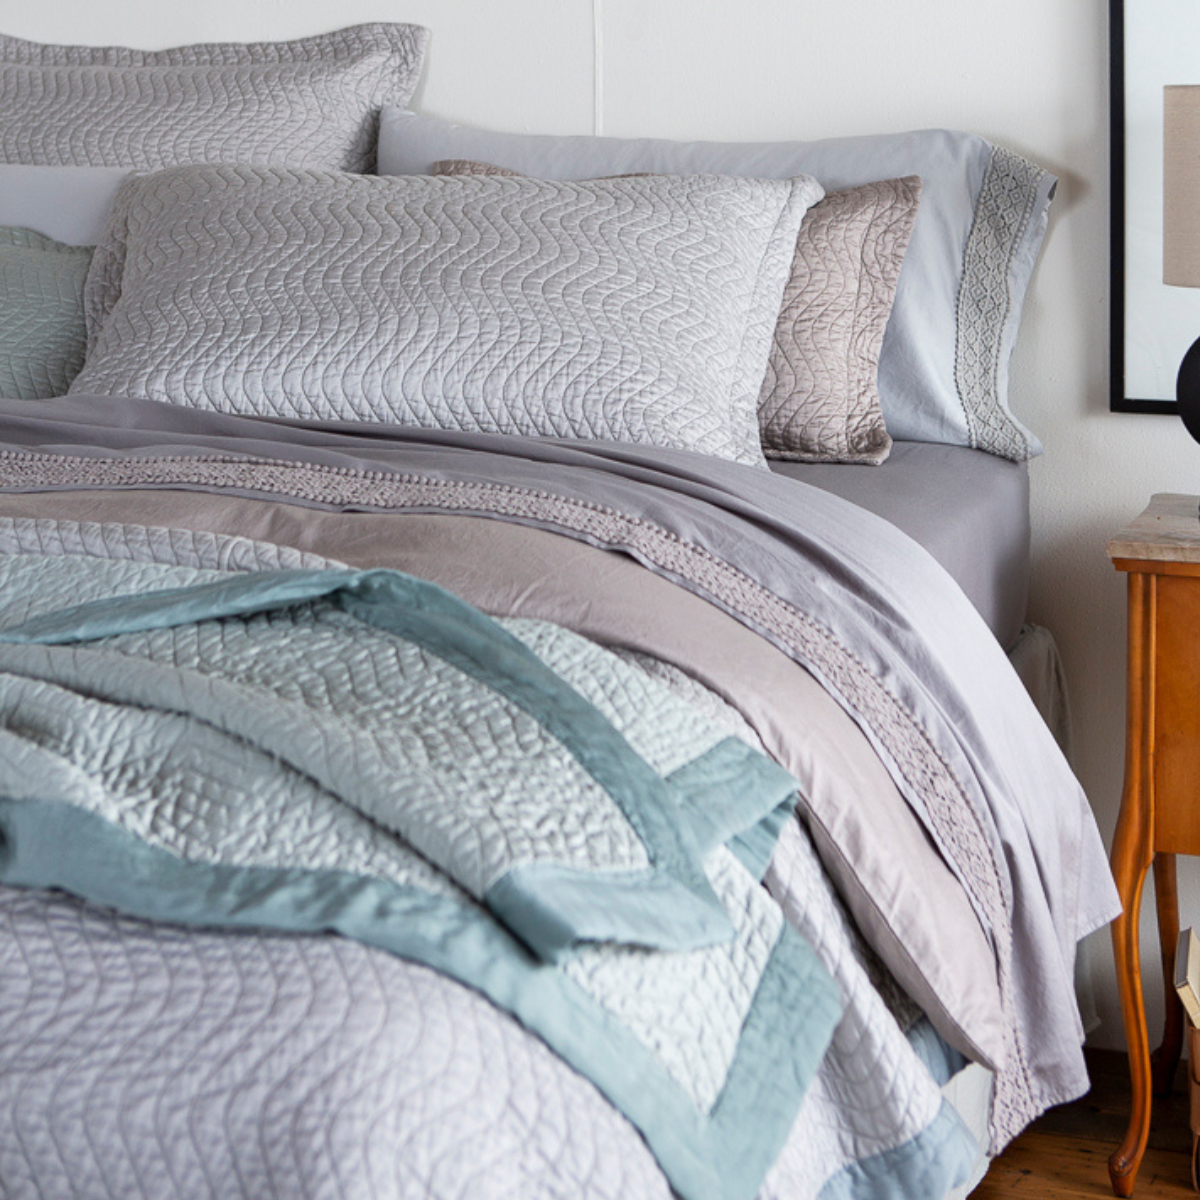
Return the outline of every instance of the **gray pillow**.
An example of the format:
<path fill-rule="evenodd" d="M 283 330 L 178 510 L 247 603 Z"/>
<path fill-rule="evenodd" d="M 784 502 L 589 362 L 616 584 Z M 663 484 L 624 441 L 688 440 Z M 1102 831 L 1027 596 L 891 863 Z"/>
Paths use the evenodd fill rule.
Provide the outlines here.
<path fill-rule="evenodd" d="M 33 229 L 58 241 L 77 246 L 96 246 L 103 231 L 118 188 L 131 171 L 124 168 L 35 166 L 0 163 L 0 225 Z"/>
<path fill-rule="evenodd" d="M 23 164 L 108 166 L 149 169 L 186 162 L 265 161 L 362 171 L 374 168 L 378 116 L 381 105 L 407 103 L 418 80 L 428 32 L 415 25 L 367 24 L 297 41 L 254 44 L 204 44 L 150 52 L 125 48 L 46 45 L 0 35 L 0 161 Z"/>
<path fill-rule="evenodd" d="M 68 246 L 28 229 L 0 227 L 0 397 L 35 400 L 65 394 L 72 379 L 83 366 L 85 343 L 82 291 L 92 256 L 91 248 Z"/>
<path fill-rule="evenodd" d="M 878 463 L 885 460 L 891 446 L 879 400 L 877 382 L 879 355 L 905 252 L 919 205 L 920 179 L 884 180 L 829 195 L 809 211 L 802 224 L 758 404 L 761 444 L 767 457 L 816 462 Z M 433 164 L 432 175 L 516 175 L 505 166 L 461 160 L 443 160 Z"/>
<path fill-rule="evenodd" d="M 904 261 L 880 359 L 879 390 L 887 429 L 893 438 L 971 446 L 1020 461 L 1041 452 L 1040 443 L 1008 410 L 1008 366 L 1026 291 L 1045 230 L 1056 178 L 1018 155 L 972 134 L 940 130 L 808 142 L 716 143 L 492 133 L 389 108 L 380 123 L 379 171 L 392 174 L 425 174 L 438 159 L 469 159 L 497 163 L 537 178 L 586 178 L 632 172 L 715 173 L 777 178 L 810 173 L 828 190 L 855 187 L 875 180 L 915 175 L 923 181 L 921 204 Z"/>
<path fill-rule="evenodd" d="M 228 164 L 173 169 L 130 180 L 122 187 L 87 283 L 90 355 L 72 390 L 119 394 L 208 409 L 271 417 L 350 420 L 671 446 L 763 466 L 755 406 L 801 219 L 822 194 L 815 181 L 663 176 L 571 183 L 488 177 L 392 179 Z"/>

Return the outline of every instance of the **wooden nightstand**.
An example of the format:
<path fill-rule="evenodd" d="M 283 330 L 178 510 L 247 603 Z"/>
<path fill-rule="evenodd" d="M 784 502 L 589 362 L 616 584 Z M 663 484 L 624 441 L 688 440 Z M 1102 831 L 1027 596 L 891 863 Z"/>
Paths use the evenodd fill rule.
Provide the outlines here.
<path fill-rule="evenodd" d="M 1130 1123 L 1123 1142 L 1108 1160 L 1114 1193 L 1129 1197 L 1147 1143 L 1152 1093 L 1168 1094 L 1182 1048 L 1183 1013 L 1173 989 L 1175 947 L 1179 926 L 1175 855 L 1200 853 L 1200 521 L 1197 496 L 1155 495 L 1146 511 L 1107 543 L 1115 568 L 1128 573 L 1128 662 L 1126 748 L 1124 790 L 1111 860 L 1124 910 L 1112 926 L 1120 997 L 1128 1045 L 1133 1095 Z M 1162 1044 L 1151 1059 L 1140 973 L 1138 923 L 1142 888 L 1149 866 L 1153 865 L 1166 1000 L 1166 1020 Z"/>

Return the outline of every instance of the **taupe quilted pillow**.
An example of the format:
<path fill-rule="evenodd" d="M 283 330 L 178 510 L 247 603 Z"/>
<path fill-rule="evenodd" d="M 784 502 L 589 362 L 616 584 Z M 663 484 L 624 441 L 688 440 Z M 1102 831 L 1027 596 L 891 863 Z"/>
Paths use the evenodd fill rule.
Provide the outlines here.
<path fill-rule="evenodd" d="M 879 400 L 877 377 L 882 341 L 919 202 L 921 181 L 916 176 L 873 183 L 831 194 L 809 211 L 802 225 L 757 409 L 763 452 L 770 457 L 817 462 L 879 463 L 886 459 L 891 447 Z M 514 176 L 518 173 L 494 164 L 458 159 L 434 162 L 432 174 Z"/>
<path fill-rule="evenodd" d="M 382 105 L 407 103 L 418 82 L 428 31 L 413 24 L 365 24 L 310 38 L 274 43 L 196 45 L 150 52 L 125 48 L 48 45 L 0 35 L 0 162 L 56 166 L 103 166 L 151 169 L 188 162 L 251 161 L 363 171 L 374 170 L 378 116 Z"/>
<path fill-rule="evenodd" d="M 891 446 L 876 385 L 883 338 L 919 202 L 921 181 L 912 176 L 867 184 L 830 194 L 807 214 L 797 241 L 796 252 L 758 405 L 763 448 L 767 456 L 804 461 L 879 463 L 886 458 Z"/>

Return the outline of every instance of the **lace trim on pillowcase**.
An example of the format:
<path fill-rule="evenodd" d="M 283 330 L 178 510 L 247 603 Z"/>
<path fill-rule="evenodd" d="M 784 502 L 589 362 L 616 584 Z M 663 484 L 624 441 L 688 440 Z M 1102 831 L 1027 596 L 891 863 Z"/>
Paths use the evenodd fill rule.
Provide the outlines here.
<path fill-rule="evenodd" d="M 1001 147 L 995 147 L 986 170 L 964 254 L 963 275 L 958 294 L 955 381 L 967 421 L 970 445 L 1016 461 L 1027 460 L 1033 450 L 1029 436 L 1008 410 L 1006 398 L 1001 393 L 1002 357 L 1006 351 L 1005 331 L 1012 314 L 1013 301 L 1009 281 L 1011 267 L 1034 217 L 1046 171 L 1020 155 Z"/>

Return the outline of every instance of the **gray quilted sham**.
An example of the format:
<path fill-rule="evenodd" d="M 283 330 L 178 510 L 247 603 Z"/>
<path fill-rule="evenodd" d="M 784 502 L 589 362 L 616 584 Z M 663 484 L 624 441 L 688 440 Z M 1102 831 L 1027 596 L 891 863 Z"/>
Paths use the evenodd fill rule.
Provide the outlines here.
<path fill-rule="evenodd" d="M 86 300 L 91 351 L 75 391 L 124 395 L 241 415 L 386 423 L 474 431 L 640 443 L 686 449 L 762 466 L 756 405 L 801 218 L 823 192 L 811 178 L 771 181 L 708 176 L 635 178 L 556 183 L 504 178 L 376 178 L 241 165 L 181 168 L 129 181 L 120 191 L 89 282 Z"/>
<path fill-rule="evenodd" d="M 92 248 L 69 246 L 27 229 L 0 226 L 0 397 L 33 400 L 63 395 L 84 362 L 86 339 L 83 311 L 84 282 L 92 259 Z"/>
<path fill-rule="evenodd" d="M 419 78 L 428 31 L 413 24 L 366 24 L 296 41 L 253 44 L 202 44 L 159 51 L 43 44 L 0 35 L 0 161 L 23 164 L 112 166 L 152 169 L 183 162 L 270 161 L 359 171 L 374 170 L 378 116 L 382 105 L 407 103 Z"/>

